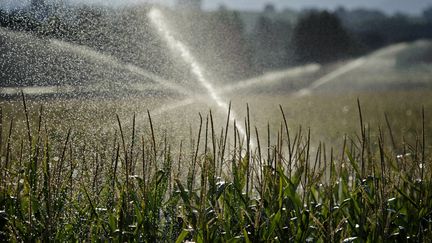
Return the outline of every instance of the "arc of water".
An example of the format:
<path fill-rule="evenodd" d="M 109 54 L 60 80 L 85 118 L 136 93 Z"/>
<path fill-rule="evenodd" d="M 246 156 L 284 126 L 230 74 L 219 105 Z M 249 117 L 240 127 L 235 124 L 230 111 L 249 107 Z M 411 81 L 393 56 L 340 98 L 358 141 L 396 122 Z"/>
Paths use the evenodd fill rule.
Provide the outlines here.
<path fill-rule="evenodd" d="M 316 80 L 309 86 L 295 93 L 291 98 L 298 98 L 310 94 L 314 89 L 334 80 L 335 79 L 356 69 L 359 68 L 367 62 L 369 58 L 373 58 L 385 56 L 385 55 L 402 50 L 407 47 L 406 43 L 402 43 L 400 44 L 394 45 L 377 51 L 369 55 L 354 60 L 326 75 Z M 233 85 L 224 87 L 218 90 L 220 92 L 229 92 L 235 89 L 239 89 L 248 87 L 257 84 L 257 82 L 267 82 L 276 82 L 285 79 L 287 74 L 287 76 L 294 75 L 302 69 L 296 68 L 274 73 L 276 75 L 265 75 L 247 80 L 243 81 L 239 81 L 242 85 Z M 152 114 L 157 115 L 192 104 L 198 99 L 204 99 L 203 95 L 202 96 L 189 97 L 185 99 L 161 106 L 161 107 L 152 111 Z M 309 72 L 314 72 L 313 70 L 320 67 L 312 65 L 304 71 Z M 271 76 L 274 79 L 270 79 Z"/>
<path fill-rule="evenodd" d="M 381 49 L 370 54 L 356 59 L 348 63 L 311 83 L 307 88 L 302 89 L 294 94 L 294 97 L 298 98 L 303 96 L 308 95 L 315 89 L 336 79 L 341 76 L 361 67 L 367 63 L 370 58 L 377 58 L 393 53 L 400 51 L 408 47 L 407 43 L 400 43 Z"/>
<path fill-rule="evenodd" d="M 86 46 L 72 44 L 59 40 L 51 39 L 50 42 L 51 44 L 70 51 L 79 55 L 85 56 L 97 61 L 105 63 L 112 66 L 116 68 L 122 69 L 134 74 L 150 79 L 162 85 L 166 88 L 179 92 L 185 95 L 190 95 L 191 92 L 178 85 L 171 81 L 168 81 L 152 73 L 148 72 L 141 68 L 135 65 L 131 64 L 124 63 L 120 61 L 114 57 L 107 54 L 101 53 Z"/>
<path fill-rule="evenodd" d="M 351 71 L 365 64 L 366 60 L 366 58 L 362 57 L 350 62 L 349 63 L 322 77 L 318 79 L 313 82 L 306 88 L 304 88 L 300 90 L 294 94 L 294 97 L 301 97 L 309 94 L 315 89 Z"/>
<path fill-rule="evenodd" d="M 238 81 L 234 82 L 236 84 L 227 85 L 215 91 L 219 94 L 223 94 L 246 88 L 252 86 L 262 85 L 279 82 L 287 78 L 292 77 L 297 77 L 304 74 L 311 74 L 316 72 L 321 69 L 321 65 L 317 64 L 310 64 L 303 67 L 296 67 L 287 69 L 282 71 L 270 72 L 263 75 L 242 81 Z M 186 98 L 182 100 L 164 106 L 152 112 L 157 115 L 167 112 L 171 110 L 175 109 L 192 104 L 194 102 L 198 99 L 205 100 L 203 96 L 197 97 L 195 95 L 195 99 L 190 98 Z"/>
<path fill-rule="evenodd" d="M 169 111 L 174 110 L 181 107 L 189 105 L 195 102 L 196 100 L 193 98 L 187 98 L 180 101 L 178 101 L 165 105 L 162 106 L 156 109 L 151 112 L 152 115 L 160 115 Z"/>
<path fill-rule="evenodd" d="M 157 29 L 160 35 L 164 38 L 168 45 L 170 49 L 178 54 L 182 57 L 183 61 L 189 65 L 191 69 L 191 71 L 195 76 L 199 82 L 207 91 L 210 97 L 218 107 L 222 109 L 227 112 L 229 108 L 228 104 L 224 102 L 218 94 L 213 86 L 206 78 L 204 74 L 203 69 L 195 58 L 191 53 L 187 46 L 173 36 L 172 32 L 167 24 L 164 19 L 162 12 L 156 8 L 152 8 L 149 13 L 149 16 L 152 23 Z M 246 137 L 246 132 L 244 127 L 240 125 L 237 125 L 237 128 L 242 137 Z M 237 118 L 235 112 L 231 111 L 230 119 L 233 121 Z M 251 146 L 255 147 L 254 143 L 251 140 Z"/>
<path fill-rule="evenodd" d="M 368 57 L 361 57 L 346 64 L 332 72 L 312 82 L 309 86 L 298 91 L 294 93 L 291 97 L 295 98 L 299 98 L 308 95 L 315 89 L 327 83 L 332 81 L 337 78 L 364 65 L 367 61 Z M 237 84 L 231 85 L 221 88 L 219 92 L 229 92 L 233 90 L 245 88 L 262 82 L 274 82 L 282 80 L 288 75 L 293 72 L 288 70 L 286 71 L 279 72 L 269 75 L 269 74 L 243 81 L 241 81 Z M 393 51 L 398 50 L 402 47 L 398 46 L 395 48 L 387 48 L 384 50 L 378 51 L 372 54 L 371 56 L 379 55 L 380 56 Z M 320 66 L 311 65 L 307 69 L 307 71 L 314 72 L 319 70 Z M 192 103 L 189 99 L 186 99 L 178 102 L 184 106 L 188 105 Z M 178 108 L 182 106 L 177 106 L 174 108 Z M 163 110 L 164 112 L 169 110 Z M 189 100 L 189 102 L 185 101 Z M 294 72 L 295 73 L 299 71 Z"/>
<path fill-rule="evenodd" d="M 263 85 L 267 85 L 271 83 L 276 83 L 288 78 L 293 77 L 297 77 L 301 75 L 307 74 L 311 74 L 315 73 L 321 69 L 321 65 L 317 64 L 310 64 L 305 66 L 290 68 L 285 70 L 279 71 L 269 72 L 257 77 L 255 77 L 245 80 L 234 82 L 234 84 L 228 85 L 220 89 L 219 88 L 219 92 L 225 93 L 235 91 L 233 90 L 243 89 L 252 86 Z"/>
<path fill-rule="evenodd" d="M 45 95 L 56 94 L 60 92 L 63 93 L 68 93 L 70 90 L 66 88 L 62 89 L 58 89 L 57 87 L 53 86 L 49 86 L 45 87 L 23 87 L 25 88 L 19 87 L 0 87 L 0 94 L 9 95 L 13 95 L 18 94 L 22 91 L 25 94 L 30 94 L 28 95 L 35 94 L 41 94 Z"/>
<path fill-rule="evenodd" d="M 293 94 L 292 97 L 299 98 L 308 95 L 315 89 L 355 69 L 358 68 L 366 63 L 367 59 L 366 57 L 361 57 L 351 62 L 320 78 L 311 83 L 309 86 L 298 91 Z M 245 88 L 260 82 L 278 81 L 286 78 L 286 73 L 280 72 L 275 75 L 271 80 L 269 76 L 265 76 L 249 79 L 251 80 L 242 81 L 238 84 L 227 86 L 220 89 L 220 92 L 230 92 L 233 90 Z M 178 102 L 184 106 L 188 105 L 192 103 L 189 99 L 186 99 Z M 310 66 L 311 71 L 318 67 Z M 176 106 L 177 109 L 181 106 Z M 189 100 L 189 102 L 185 101 Z"/>

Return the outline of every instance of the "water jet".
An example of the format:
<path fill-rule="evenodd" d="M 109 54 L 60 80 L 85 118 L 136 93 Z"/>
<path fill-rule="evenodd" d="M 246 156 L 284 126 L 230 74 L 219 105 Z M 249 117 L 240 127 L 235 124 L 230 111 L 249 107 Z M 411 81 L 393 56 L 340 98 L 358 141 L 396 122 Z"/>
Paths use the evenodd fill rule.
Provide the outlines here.
<path fill-rule="evenodd" d="M 184 62 L 189 65 L 191 73 L 194 75 L 199 84 L 205 88 L 208 94 L 208 96 L 219 108 L 228 113 L 229 109 L 228 105 L 217 92 L 211 83 L 205 76 L 204 71 L 199 62 L 195 58 L 192 54 L 189 48 L 182 42 L 174 37 L 170 28 L 164 19 L 163 13 L 157 8 L 153 7 L 150 11 L 148 15 L 152 23 L 163 38 L 172 52 L 181 57 Z M 237 128 L 241 136 L 245 138 L 248 136 L 244 127 L 238 124 L 237 123 Z M 234 111 L 231 111 L 230 119 L 232 123 L 237 120 L 237 116 Z M 255 144 L 251 141 L 251 146 L 255 148 Z"/>

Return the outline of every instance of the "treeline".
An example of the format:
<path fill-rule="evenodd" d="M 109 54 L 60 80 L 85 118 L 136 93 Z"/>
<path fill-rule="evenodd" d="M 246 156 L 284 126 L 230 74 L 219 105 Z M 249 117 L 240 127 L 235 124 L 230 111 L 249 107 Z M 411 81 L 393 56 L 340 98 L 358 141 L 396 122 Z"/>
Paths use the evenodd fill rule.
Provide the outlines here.
<path fill-rule="evenodd" d="M 351 11 L 340 8 L 333 12 L 310 10 L 298 13 L 294 20 L 287 18 L 277 18 L 275 9 L 267 6 L 265 11 L 258 17 L 254 19 L 254 28 L 247 30 L 241 13 L 221 8 L 213 12 L 181 11 L 167 10 L 171 25 L 194 51 L 198 58 L 209 71 L 223 80 L 230 80 L 242 78 L 267 70 L 287 67 L 311 62 L 324 63 L 363 54 L 375 49 L 395 42 L 410 41 L 421 38 L 432 38 L 432 8 L 425 10 L 423 16 L 409 17 L 401 14 L 388 16 L 378 11 L 362 10 Z M 128 63 L 133 63 L 153 72 L 176 79 L 189 77 L 182 70 L 180 62 L 171 57 L 165 46 L 153 29 L 147 16 L 149 6 L 116 9 L 86 6 L 74 7 L 65 7 L 53 5 L 45 5 L 37 7 L 8 11 L 0 10 L 0 22 L 1 26 L 17 31 L 31 32 L 37 35 L 64 40 L 69 42 L 88 46 L 102 52 L 110 54 Z"/>
<path fill-rule="evenodd" d="M 296 14 L 294 22 L 281 18 L 271 17 L 279 15 L 268 5 L 265 10 L 257 20 L 254 28 L 249 34 L 250 40 L 254 43 L 255 57 L 258 66 L 265 69 L 277 68 L 311 62 L 326 63 L 341 59 L 365 54 L 378 48 L 394 43 L 432 38 L 432 7 L 425 9 L 422 16 L 409 16 L 401 14 L 390 16 L 376 10 L 367 10 L 363 9 L 351 10 L 340 8 L 333 12 L 317 10 L 306 10 Z"/>
<path fill-rule="evenodd" d="M 344 25 L 365 48 L 377 48 L 391 43 L 411 41 L 423 38 L 432 38 L 432 7 L 431 7 L 424 10 L 422 16 L 408 16 L 400 13 L 390 16 L 388 16 L 381 12 L 369 10 L 362 10 L 362 9 L 350 11 L 340 8 L 335 11 L 335 15 L 339 17 Z"/>

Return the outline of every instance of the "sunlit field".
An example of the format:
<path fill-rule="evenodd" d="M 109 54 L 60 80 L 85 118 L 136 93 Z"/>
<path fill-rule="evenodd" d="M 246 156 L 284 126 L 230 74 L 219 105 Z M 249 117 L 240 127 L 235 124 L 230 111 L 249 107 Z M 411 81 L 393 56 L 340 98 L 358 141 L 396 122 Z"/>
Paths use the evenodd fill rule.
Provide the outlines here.
<path fill-rule="evenodd" d="M 415 139 L 419 134 L 422 106 L 427 111 L 431 109 L 430 91 L 384 91 L 379 92 L 361 92 L 346 94 L 320 93 L 297 98 L 288 93 L 275 95 L 263 94 L 254 94 L 253 98 L 240 94 L 231 100 L 233 110 L 237 111 L 239 119 L 237 123 L 244 123 L 245 115 L 249 105 L 251 125 L 266 133 L 269 124 L 274 138 L 283 122 L 280 106 L 283 108 L 290 130 L 298 130 L 301 126 L 304 131 L 310 129 L 314 142 L 324 142 L 330 145 L 339 145 L 345 135 L 352 135 L 360 132 L 360 128 L 357 99 L 359 99 L 363 112 L 363 117 L 368 127 L 376 132 L 378 128 L 385 130 L 390 126 L 395 136 L 399 142 Z M 51 130 L 65 131 L 69 129 L 85 132 L 92 136 L 96 134 L 112 133 L 118 129 L 117 114 L 128 130 L 132 125 L 133 116 L 136 115 L 136 127 L 141 130 L 148 129 L 148 110 L 154 122 L 154 128 L 161 132 L 171 136 L 170 140 L 175 146 L 182 140 L 189 140 L 190 130 L 195 130 L 199 127 L 200 119 L 200 114 L 205 118 L 211 110 L 214 117 L 215 128 L 220 129 L 225 126 L 227 114 L 210 103 L 206 103 L 199 100 L 183 103 L 184 99 L 160 97 L 152 97 L 148 99 L 142 98 L 115 99 L 29 99 L 27 103 L 32 122 L 36 123 L 41 106 L 43 112 L 44 120 Z M 24 111 L 21 99 L 11 101 L 2 101 L 4 123 L 14 120 L 16 130 L 24 129 Z M 426 128 L 431 127 L 431 123 L 426 120 Z"/>
<path fill-rule="evenodd" d="M 174 99 L 41 99 L 14 100 L 2 102 L 2 184 L 1 199 L 5 209 L 1 216 L 7 234 L 15 240 L 26 240 L 31 238 L 71 240 L 75 239 L 152 240 L 181 241 L 187 239 L 202 241 L 237 240 L 247 241 L 322 240 L 398 240 L 406 234 L 416 240 L 430 238 L 430 179 L 430 149 L 431 125 L 428 111 L 432 105 L 427 91 L 397 91 L 393 92 L 363 92 L 348 95 L 324 93 L 295 98 L 288 94 L 273 95 L 237 96 L 231 101 L 249 132 L 246 138 L 234 133 L 232 124 L 226 127 L 227 114 L 206 103 L 194 103 L 160 113 L 160 107 L 179 103 Z M 361 120 L 357 100 L 357 96 L 360 102 Z M 246 102 L 250 108 L 248 120 Z M 282 224 L 289 228 L 277 228 Z"/>
<path fill-rule="evenodd" d="M 148 4 L 140 8 L 98 9 L 91 7 L 70 7 L 63 17 L 52 18 L 46 22 L 28 17 L 25 12 L 0 11 L 0 52 L 0 241 L 21 242 L 68 242 L 73 241 L 148 242 L 428 242 L 432 240 L 432 81 L 432 42 L 418 37 L 383 41 L 369 32 L 348 35 L 337 15 L 326 11 L 305 13 L 304 20 L 296 14 L 287 16 L 299 22 L 280 22 L 263 18 L 257 19 L 257 29 L 245 34 L 240 14 L 222 8 L 214 13 L 191 9 L 178 9 Z M 427 35 L 427 15 L 411 23 L 419 33 Z M 43 14 L 44 1 L 33 1 L 27 11 Z M 309 42 L 309 48 L 300 49 L 311 37 L 323 38 L 317 43 Z M 332 49 L 325 45 L 331 35 Z M 265 15 L 276 11 L 266 7 Z M 286 32 L 295 36 L 286 41 Z M 394 21 L 392 16 L 382 21 Z"/>

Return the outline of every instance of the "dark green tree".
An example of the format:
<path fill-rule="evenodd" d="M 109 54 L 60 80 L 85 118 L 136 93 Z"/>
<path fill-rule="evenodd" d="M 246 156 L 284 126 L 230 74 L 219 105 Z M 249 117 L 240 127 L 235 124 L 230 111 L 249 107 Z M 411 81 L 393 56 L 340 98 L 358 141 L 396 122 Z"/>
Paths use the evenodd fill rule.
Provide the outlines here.
<path fill-rule="evenodd" d="M 262 70 L 269 69 L 279 68 L 288 65 L 289 54 L 288 52 L 291 40 L 292 28 L 291 24 L 288 22 L 280 20 L 273 20 L 268 17 L 261 16 L 257 21 L 254 31 L 255 55 L 255 61 L 257 64 L 258 68 Z"/>
<path fill-rule="evenodd" d="M 208 43 L 212 43 L 213 55 L 218 57 L 218 63 L 214 66 L 218 66 L 216 72 L 221 73 L 224 77 L 225 80 L 232 80 L 244 78 L 253 70 L 251 50 L 250 46 L 245 37 L 244 25 L 238 12 L 222 8 L 210 15 L 206 33 L 208 39 Z"/>
<path fill-rule="evenodd" d="M 353 52 L 354 42 L 342 25 L 337 16 L 326 11 L 311 11 L 302 16 L 294 29 L 293 37 L 294 53 L 296 60 L 301 63 L 312 62 L 325 63 L 349 56 Z"/>
<path fill-rule="evenodd" d="M 76 16 L 77 23 L 75 26 L 74 32 L 74 37 L 79 44 L 87 45 L 97 49 L 101 46 L 99 45 L 100 41 L 104 39 L 106 34 L 101 28 L 103 25 L 105 16 L 102 8 L 95 8 L 87 6 L 82 6 L 75 12 Z"/>
<path fill-rule="evenodd" d="M 9 16 L 7 12 L 2 9 L 0 9 L 0 26 L 3 27 L 7 27 L 9 24 Z"/>
<path fill-rule="evenodd" d="M 34 31 L 39 27 L 40 23 L 31 12 L 19 10 L 18 10 L 11 12 L 9 15 L 9 25 L 8 25 L 10 29 L 18 31 Z"/>
<path fill-rule="evenodd" d="M 428 23 L 432 23 L 432 6 L 427 8 L 423 11 L 423 17 Z"/>

